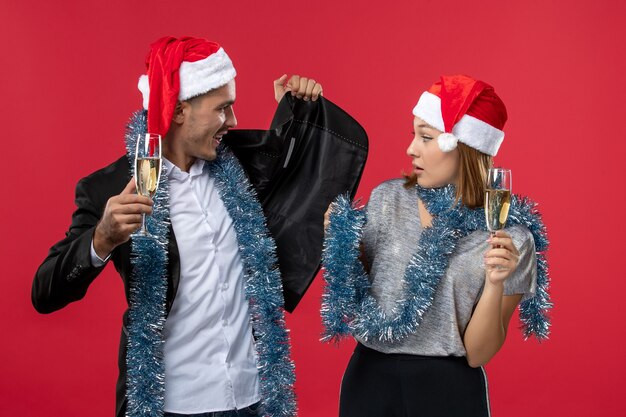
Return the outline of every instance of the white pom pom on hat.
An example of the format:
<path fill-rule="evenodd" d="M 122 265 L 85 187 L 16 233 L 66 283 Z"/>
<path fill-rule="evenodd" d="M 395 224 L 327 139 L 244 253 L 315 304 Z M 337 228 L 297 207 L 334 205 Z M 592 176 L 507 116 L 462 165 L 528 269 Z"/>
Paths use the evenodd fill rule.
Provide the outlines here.
<path fill-rule="evenodd" d="M 454 134 L 448 133 L 441 133 L 437 138 L 438 143 L 440 148 L 443 152 L 449 152 L 456 148 L 458 140 Z"/>

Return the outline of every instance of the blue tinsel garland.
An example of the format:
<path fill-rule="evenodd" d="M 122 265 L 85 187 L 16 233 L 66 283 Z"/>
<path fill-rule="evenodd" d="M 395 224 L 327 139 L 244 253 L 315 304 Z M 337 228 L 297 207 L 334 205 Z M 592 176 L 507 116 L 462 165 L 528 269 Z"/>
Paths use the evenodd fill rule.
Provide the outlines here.
<path fill-rule="evenodd" d="M 399 301 L 393 316 L 387 316 L 369 291 L 370 283 L 367 274 L 358 258 L 362 227 L 366 220 L 363 212 L 352 207 L 349 199 L 345 196 L 339 197 L 331 214 L 323 256 L 326 285 L 322 298 L 322 319 L 325 329 L 322 337 L 324 341 L 337 340 L 351 333 L 365 340 L 375 338 L 384 341 L 394 341 L 399 340 L 416 331 L 425 313 L 431 305 L 440 279 L 446 272 L 450 256 L 454 251 L 459 239 L 477 230 L 486 230 L 484 209 L 470 209 L 455 202 L 455 190 L 453 186 L 436 189 L 417 188 L 417 193 L 433 217 L 432 226 L 424 229 L 420 237 L 418 248 L 406 268 L 404 279 L 406 296 Z M 511 225 L 523 225 L 529 229 L 534 238 L 537 261 L 537 291 L 535 296 L 520 304 L 520 318 L 525 339 L 533 334 L 540 340 L 548 338 L 550 322 L 546 312 L 552 307 L 548 293 L 549 279 L 545 252 L 548 247 L 546 232 L 535 204 L 528 199 L 513 195 L 507 223 Z"/>
<path fill-rule="evenodd" d="M 281 278 L 277 263 L 275 244 L 267 229 L 262 208 L 243 170 L 235 157 L 224 145 L 218 149 L 218 158 L 204 166 L 214 178 L 220 195 L 232 219 L 238 239 L 239 249 L 243 262 L 246 297 L 249 303 L 256 351 L 258 356 L 258 364 L 263 411 L 264 416 L 289 417 L 296 414 L 295 394 L 293 390 L 295 379 L 294 365 L 290 358 L 290 343 L 284 317 L 284 301 Z"/>
<path fill-rule="evenodd" d="M 131 242 L 131 262 L 133 266 L 130 281 L 130 293 L 128 319 L 127 372 L 127 406 L 126 415 L 130 417 L 157 416 L 163 415 L 165 381 L 164 380 L 163 347 L 162 331 L 165 323 L 166 314 L 165 310 L 166 302 L 167 280 L 169 209 L 169 185 L 165 175 L 161 175 L 157 193 L 154 198 L 153 214 L 146 217 L 146 226 L 155 239 L 146 237 L 132 237 Z M 133 115 L 127 127 L 126 138 L 126 148 L 132 175 L 138 135 L 146 131 L 146 112 L 139 111 Z"/>
<path fill-rule="evenodd" d="M 249 304 L 260 379 L 262 415 L 269 417 L 290 417 L 296 415 L 296 405 L 293 385 L 295 380 L 294 365 L 290 358 L 290 342 L 284 319 L 282 284 L 275 251 L 275 244 L 266 227 L 262 208 L 244 172 L 236 159 L 226 147 L 221 146 L 215 161 L 205 164 L 205 168 L 215 180 L 217 189 L 234 224 L 243 265 L 246 297 Z M 146 218 L 148 230 L 157 238 L 133 238 L 132 243 L 133 272 L 131 277 L 127 363 L 127 395 L 128 399 L 127 416 L 163 416 L 164 394 L 163 341 L 162 332 L 166 316 L 165 311 L 167 283 L 167 259 L 169 212 L 169 188 L 165 171 L 161 176 L 152 215 Z M 139 111 L 133 115 L 129 123 L 126 136 L 127 152 L 132 167 L 134 163 L 135 142 L 138 134 L 146 131 L 146 111 Z"/>

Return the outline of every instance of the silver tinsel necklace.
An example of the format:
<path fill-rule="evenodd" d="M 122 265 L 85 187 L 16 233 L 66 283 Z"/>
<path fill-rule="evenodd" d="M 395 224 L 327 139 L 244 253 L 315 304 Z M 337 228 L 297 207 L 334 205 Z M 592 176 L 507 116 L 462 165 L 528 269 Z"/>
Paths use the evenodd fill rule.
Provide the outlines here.
<path fill-rule="evenodd" d="M 365 212 L 352 207 L 348 198 L 344 196 L 339 197 L 332 212 L 323 254 L 326 285 L 322 297 L 322 319 L 325 330 L 322 337 L 323 341 L 338 340 L 343 336 L 352 334 L 366 340 L 374 338 L 383 341 L 397 341 L 416 331 L 424 315 L 432 304 L 439 281 L 446 272 L 450 256 L 454 251 L 459 240 L 477 230 L 486 230 L 483 209 L 470 209 L 455 201 L 455 188 L 451 186 L 435 189 L 416 187 L 417 193 L 433 217 L 432 226 L 423 230 L 418 246 L 405 271 L 405 295 L 394 310 L 394 314 L 388 316 L 369 291 L 370 282 L 364 269 L 358 258 L 362 227 L 366 220 Z M 525 338 L 533 334 L 540 340 L 548 337 L 550 324 L 547 312 L 552 306 L 547 292 L 549 284 L 548 269 L 545 255 L 548 245 L 545 227 L 536 208 L 536 204 L 525 198 L 513 195 L 509 215 L 508 225 L 522 225 L 528 228 L 534 237 L 537 262 L 537 292 L 534 297 L 523 302 L 520 306 L 520 314 Z"/>

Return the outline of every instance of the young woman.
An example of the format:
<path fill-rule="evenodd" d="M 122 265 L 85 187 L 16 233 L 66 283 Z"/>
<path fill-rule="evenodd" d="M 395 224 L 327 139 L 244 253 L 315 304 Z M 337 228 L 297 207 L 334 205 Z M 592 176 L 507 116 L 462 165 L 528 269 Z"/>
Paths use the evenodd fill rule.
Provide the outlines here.
<path fill-rule="evenodd" d="M 413 111 L 414 138 L 407 150 L 414 169 L 406 178 L 387 181 L 374 188 L 365 211 L 353 209 L 346 198 L 339 198 L 327 214 L 324 260 L 326 287 L 323 295 L 322 316 L 326 330 L 324 339 L 329 341 L 350 333 L 358 342 L 341 382 L 340 417 L 489 416 L 489 401 L 486 375 L 482 367 L 502 348 L 513 312 L 521 301 L 520 314 L 526 338 L 533 333 L 539 338 L 547 338 L 549 325 L 546 312 L 549 307 L 547 267 L 543 252 L 548 248 L 544 227 L 531 201 L 513 196 L 506 229 L 493 236 L 487 231 L 484 212 L 486 176 L 504 136 L 503 129 L 507 116 L 505 106 L 489 84 L 464 76 L 444 76 L 421 96 Z"/>

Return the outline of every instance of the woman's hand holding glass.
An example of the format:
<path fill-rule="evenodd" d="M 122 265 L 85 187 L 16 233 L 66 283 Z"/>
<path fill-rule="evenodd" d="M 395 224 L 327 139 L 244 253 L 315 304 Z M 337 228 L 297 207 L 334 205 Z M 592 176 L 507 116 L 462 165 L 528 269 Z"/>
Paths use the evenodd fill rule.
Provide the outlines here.
<path fill-rule="evenodd" d="M 519 252 L 510 235 L 510 234 L 500 230 L 493 233 L 488 240 L 492 247 L 485 253 L 484 260 L 487 281 L 491 284 L 498 285 L 503 284 L 506 279 L 514 272 L 517 267 L 519 260 Z"/>

